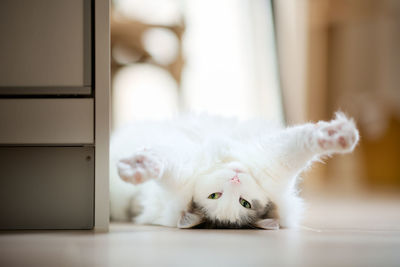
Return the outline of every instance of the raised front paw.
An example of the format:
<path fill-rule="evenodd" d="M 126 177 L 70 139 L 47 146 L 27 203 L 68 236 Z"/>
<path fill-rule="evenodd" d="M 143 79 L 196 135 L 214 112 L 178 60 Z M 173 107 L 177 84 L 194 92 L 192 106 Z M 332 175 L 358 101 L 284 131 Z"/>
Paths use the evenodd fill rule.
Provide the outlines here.
<path fill-rule="evenodd" d="M 153 151 L 149 149 L 141 149 L 130 157 L 119 160 L 117 164 L 119 174 L 122 180 L 134 184 L 138 184 L 142 183 L 151 179 L 155 179 L 161 177 L 163 170 L 164 165 L 162 161 L 158 155 Z"/>
<path fill-rule="evenodd" d="M 357 129 L 353 120 L 349 119 L 342 113 L 336 113 L 336 118 L 329 122 L 320 122 L 316 124 L 317 130 L 315 136 L 315 141 L 317 146 L 320 151 L 328 153 L 344 153 L 351 152 L 355 147 L 358 142 L 359 138 L 359 134 Z"/>

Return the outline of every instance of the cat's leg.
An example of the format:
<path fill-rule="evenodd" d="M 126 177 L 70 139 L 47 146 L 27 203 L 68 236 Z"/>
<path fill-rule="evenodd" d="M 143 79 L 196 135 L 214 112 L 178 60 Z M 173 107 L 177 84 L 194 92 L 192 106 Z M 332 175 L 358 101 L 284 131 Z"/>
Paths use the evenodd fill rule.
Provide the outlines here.
<path fill-rule="evenodd" d="M 271 200 L 277 205 L 280 224 L 283 227 L 296 227 L 300 221 L 303 208 L 302 202 L 297 196 L 296 181 L 300 174 L 315 161 L 326 155 L 331 155 L 335 153 L 347 153 L 352 151 L 355 147 L 359 139 L 358 131 L 353 121 L 347 118 L 342 113 L 337 113 L 335 119 L 328 122 L 311 123 L 288 128 L 272 136 L 266 137 L 261 147 L 264 156 L 257 156 L 263 175 L 258 177 L 270 177 L 260 181 L 269 193 Z"/>
<path fill-rule="evenodd" d="M 322 156 L 337 153 L 347 153 L 352 151 L 358 142 L 359 138 L 359 133 L 353 121 L 349 119 L 341 113 L 337 113 L 335 119 L 328 122 L 321 121 L 315 124 L 308 124 L 292 127 L 285 130 L 280 134 L 268 141 L 268 145 L 274 152 L 279 163 L 287 173 L 295 175 L 299 173 L 312 162 L 319 159 Z"/>
<path fill-rule="evenodd" d="M 129 157 L 121 159 L 117 162 L 118 173 L 122 180 L 134 184 L 139 184 L 147 181 L 151 179 L 156 179 L 162 176 L 164 171 L 165 164 L 156 152 L 151 149 L 145 148 L 139 150 Z"/>

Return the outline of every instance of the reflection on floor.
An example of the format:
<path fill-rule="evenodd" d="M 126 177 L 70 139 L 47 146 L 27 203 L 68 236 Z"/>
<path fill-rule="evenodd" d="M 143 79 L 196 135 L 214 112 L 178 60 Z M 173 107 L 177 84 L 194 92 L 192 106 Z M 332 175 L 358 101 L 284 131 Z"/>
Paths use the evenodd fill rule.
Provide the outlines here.
<path fill-rule="evenodd" d="M 400 199 L 366 197 L 361 199 L 314 199 L 309 206 L 303 229 L 271 231 L 255 230 L 183 230 L 152 226 L 136 226 L 128 224 L 112 224 L 110 233 L 95 233 L 88 231 L 38 231 L 0 232 L 0 266 L 176 266 L 400 266 Z"/>

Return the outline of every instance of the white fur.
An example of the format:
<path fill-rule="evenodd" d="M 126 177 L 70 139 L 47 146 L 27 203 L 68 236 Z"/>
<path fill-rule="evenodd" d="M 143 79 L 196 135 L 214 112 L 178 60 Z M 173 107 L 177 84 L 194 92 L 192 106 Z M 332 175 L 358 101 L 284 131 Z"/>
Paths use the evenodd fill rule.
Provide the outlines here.
<path fill-rule="evenodd" d="M 266 205 L 270 200 L 276 205 L 281 227 L 294 227 L 298 225 L 303 209 L 302 201 L 297 195 L 296 185 L 300 174 L 314 161 L 319 160 L 321 156 L 349 152 L 353 150 L 358 141 L 358 132 L 353 121 L 348 119 L 342 113 L 337 113 L 335 120 L 286 128 L 280 128 L 263 121 L 240 122 L 233 119 L 226 119 L 207 116 L 189 116 L 170 121 L 135 123 L 115 133 L 111 141 L 111 219 L 116 220 L 133 220 L 140 224 L 153 224 L 176 227 L 182 215 L 192 200 L 204 207 L 209 217 L 222 221 L 234 222 L 243 215 L 255 212 L 240 205 L 239 199 L 256 200 L 262 205 Z M 209 195 L 216 192 L 223 192 L 220 199 L 208 199 Z M 129 218 L 136 210 L 138 205 L 144 208 L 135 218 Z M 229 180 L 236 175 L 240 180 L 240 184 L 234 184 Z"/>

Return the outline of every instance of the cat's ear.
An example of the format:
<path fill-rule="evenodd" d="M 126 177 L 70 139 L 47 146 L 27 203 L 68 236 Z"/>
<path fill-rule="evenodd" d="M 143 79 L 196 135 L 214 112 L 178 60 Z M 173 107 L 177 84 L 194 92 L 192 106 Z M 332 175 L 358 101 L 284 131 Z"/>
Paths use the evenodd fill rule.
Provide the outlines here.
<path fill-rule="evenodd" d="M 254 226 L 258 228 L 269 230 L 278 230 L 279 228 L 279 221 L 278 219 L 274 219 L 268 218 L 270 219 L 262 219 L 254 223 Z"/>
<path fill-rule="evenodd" d="M 183 211 L 181 216 L 178 222 L 177 227 L 183 229 L 192 228 L 202 223 L 204 220 L 202 216 L 198 214 L 187 212 Z"/>

